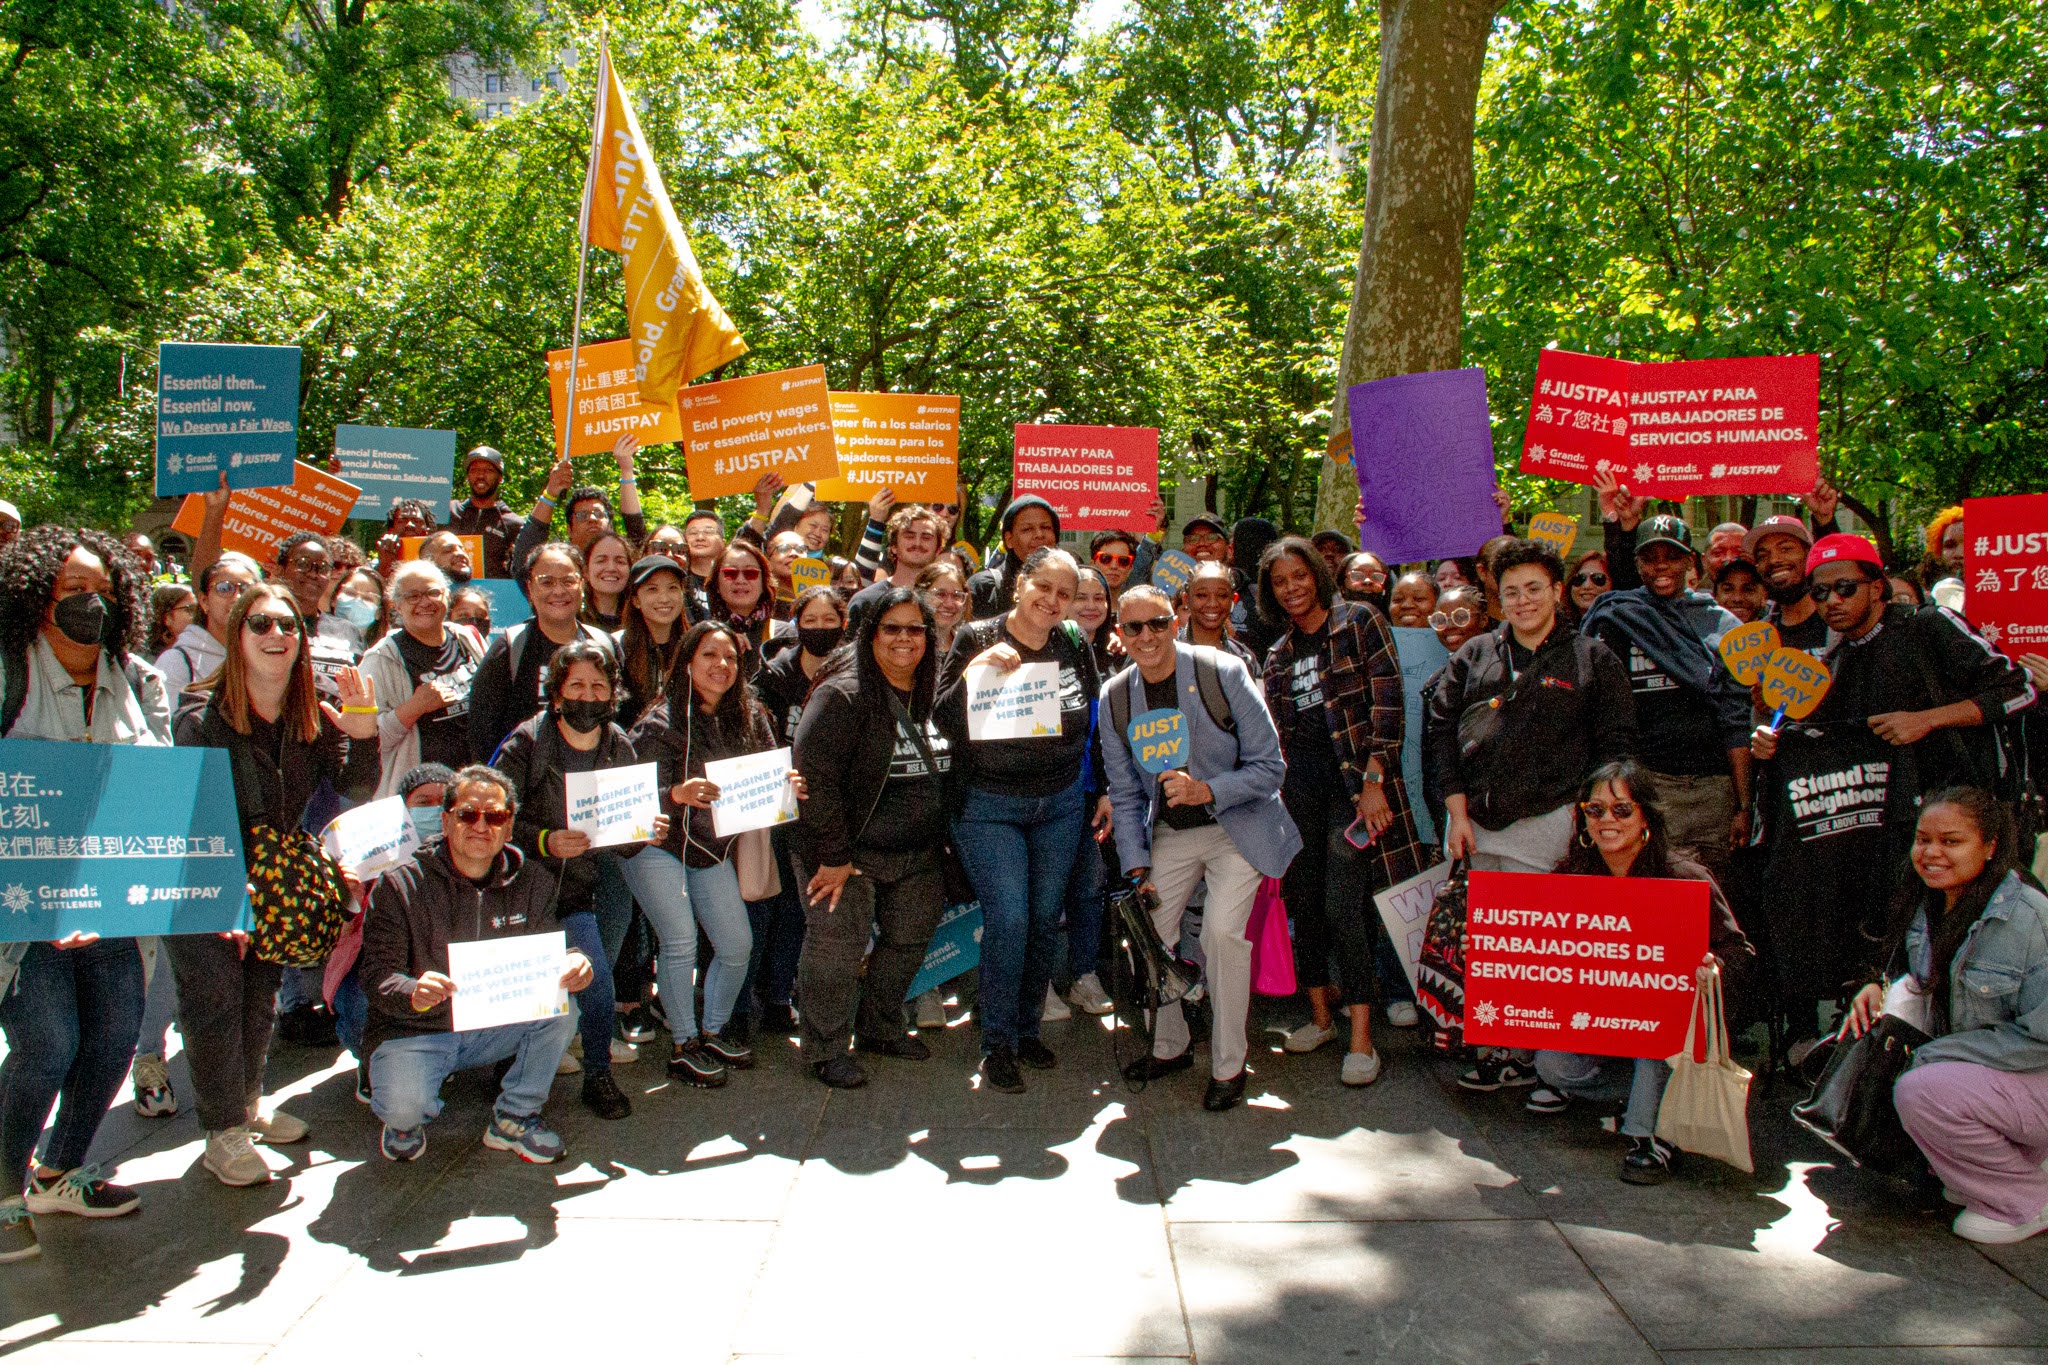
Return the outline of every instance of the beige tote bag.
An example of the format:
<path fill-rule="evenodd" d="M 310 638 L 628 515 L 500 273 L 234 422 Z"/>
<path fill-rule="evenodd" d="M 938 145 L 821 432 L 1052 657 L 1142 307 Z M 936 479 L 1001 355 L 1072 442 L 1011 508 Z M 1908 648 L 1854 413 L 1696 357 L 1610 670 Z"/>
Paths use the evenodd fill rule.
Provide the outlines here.
<path fill-rule="evenodd" d="M 1697 971 L 1698 989 L 1688 1027 L 1684 1051 L 1668 1060 L 1673 1072 L 1663 1094 L 1654 1135 L 1684 1151 L 1711 1157 L 1749 1173 L 1753 1168 L 1746 1112 L 1751 1073 L 1730 1058 L 1719 966 L 1709 963 Z M 1702 1027 L 1705 1039 L 1704 1061 L 1694 1061 Z"/>

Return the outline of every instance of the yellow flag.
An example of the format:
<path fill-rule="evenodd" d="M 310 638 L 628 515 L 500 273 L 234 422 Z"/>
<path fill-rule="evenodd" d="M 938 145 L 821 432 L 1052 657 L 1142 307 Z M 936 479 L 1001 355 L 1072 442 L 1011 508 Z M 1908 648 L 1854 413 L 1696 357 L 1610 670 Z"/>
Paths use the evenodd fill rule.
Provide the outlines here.
<path fill-rule="evenodd" d="M 592 151 L 582 213 L 582 235 L 589 244 L 618 252 L 624 259 L 625 301 L 640 397 L 649 403 L 672 405 L 678 388 L 745 353 L 748 348 L 704 281 L 639 125 L 633 105 L 610 62 L 607 48 L 602 54 Z"/>

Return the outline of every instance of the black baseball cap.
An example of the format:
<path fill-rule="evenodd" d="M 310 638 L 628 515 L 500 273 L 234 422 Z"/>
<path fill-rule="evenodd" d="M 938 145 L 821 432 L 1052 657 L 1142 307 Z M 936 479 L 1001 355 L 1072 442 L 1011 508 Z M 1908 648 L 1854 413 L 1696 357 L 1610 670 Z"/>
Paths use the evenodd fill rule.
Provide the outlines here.
<path fill-rule="evenodd" d="M 687 589 L 688 583 L 683 568 L 676 560 L 665 555 L 651 554 L 642 557 L 634 563 L 629 573 L 628 592 L 636 590 L 658 573 L 665 572 L 675 574 Z"/>
<path fill-rule="evenodd" d="M 1689 554 L 1694 552 L 1691 528 L 1683 518 L 1669 514 L 1661 514 L 1647 519 L 1643 524 L 1635 547 L 1638 554 L 1651 546 L 1659 543 L 1671 545 Z"/>
<path fill-rule="evenodd" d="M 1204 511 L 1186 520 L 1181 529 L 1181 533 L 1184 539 L 1187 532 L 1199 526 L 1205 526 L 1211 529 L 1219 536 L 1227 540 L 1230 535 L 1230 528 L 1218 515 Z"/>

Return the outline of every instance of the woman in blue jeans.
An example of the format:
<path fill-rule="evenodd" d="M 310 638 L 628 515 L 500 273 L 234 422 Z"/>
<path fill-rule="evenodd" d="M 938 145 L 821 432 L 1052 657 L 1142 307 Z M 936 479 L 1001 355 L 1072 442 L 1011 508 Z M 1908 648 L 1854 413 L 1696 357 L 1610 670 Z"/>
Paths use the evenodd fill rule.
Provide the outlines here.
<path fill-rule="evenodd" d="M 746 975 L 752 947 L 751 927 L 732 855 L 735 838 L 716 834 L 710 808 L 720 789 L 705 777 L 705 763 L 777 748 L 771 719 L 741 677 L 743 643 L 732 627 L 708 620 L 690 628 L 679 645 L 676 671 L 663 697 L 637 721 L 630 740 L 641 761 L 655 761 L 668 827 L 665 837 L 622 863 L 627 882 L 659 939 L 656 980 L 673 1038 L 668 1072 L 685 1083 L 708 1087 L 726 1084 L 729 1069 L 751 1069 L 752 1049 L 727 1031 Z M 693 989 L 699 924 L 710 938 L 715 953 L 704 978 L 703 1034 L 698 1035 Z M 791 775 L 799 798 L 805 793 L 801 778 Z"/>
<path fill-rule="evenodd" d="M 495 767 L 511 780 L 520 797 L 512 837 L 525 855 L 548 867 L 560 880 L 556 912 L 570 947 L 591 961 L 593 979 L 578 995 L 583 1056 L 582 1102 L 603 1120 L 623 1119 L 631 1113 L 631 1102 L 612 1078 L 615 1003 L 605 921 L 609 919 L 622 939 L 630 912 L 630 897 L 611 895 L 605 869 L 644 847 L 638 842 L 593 849 L 589 834 L 569 827 L 567 775 L 634 766 L 640 761 L 625 732 L 613 723 L 619 679 L 617 660 L 608 645 L 581 639 L 555 650 L 546 673 L 547 709 L 517 726 L 496 754 Z M 652 837 L 658 842 L 667 834 L 667 816 L 656 816 Z M 621 1061 L 636 1056 L 631 1044 L 619 1043 Z"/>
<path fill-rule="evenodd" d="M 1099 748 L 1092 744 L 1089 717 L 1100 683 L 1091 650 L 1077 627 L 1063 619 L 1076 591 L 1080 566 L 1066 551 L 1048 547 L 1030 554 L 1017 575 L 1014 606 L 1005 614 L 959 627 L 945 665 L 938 703 L 939 721 L 951 742 L 965 790 L 954 825 L 955 848 L 984 909 L 979 996 L 983 1038 L 982 1073 L 990 1088 L 1010 1094 L 1024 1090 L 1019 1064 L 1049 1070 L 1057 1058 L 1039 1039 L 1039 1023 L 1058 955 L 1060 917 L 1078 842 L 1089 819 L 1083 793 L 1083 766 L 1092 766 L 1101 792 Z M 1025 738 L 975 740 L 970 725 L 970 669 L 1006 674 L 1038 662 L 1054 665 L 1059 722 L 1058 733 Z M 1109 836 L 1109 802 L 1106 795 L 1096 799 L 1092 825 L 1097 842 Z"/>

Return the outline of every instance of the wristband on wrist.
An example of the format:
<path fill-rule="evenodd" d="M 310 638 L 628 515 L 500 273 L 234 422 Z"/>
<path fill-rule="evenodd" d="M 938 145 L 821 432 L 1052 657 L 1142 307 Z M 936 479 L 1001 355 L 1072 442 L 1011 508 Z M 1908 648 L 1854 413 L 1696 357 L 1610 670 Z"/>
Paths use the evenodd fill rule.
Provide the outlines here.
<path fill-rule="evenodd" d="M 543 505 L 552 510 L 556 507 L 556 502 L 554 498 L 549 495 L 545 491 L 538 497 L 538 504 Z"/>
<path fill-rule="evenodd" d="M 544 858 L 548 856 L 547 846 L 549 830 L 541 830 L 537 837 L 537 844 L 540 855 Z"/>
<path fill-rule="evenodd" d="M 635 475 L 631 474 L 620 475 L 619 481 L 621 486 L 638 483 Z"/>
<path fill-rule="evenodd" d="M 344 705 L 341 709 L 342 713 L 346 715 L 366 714 L 375 715 L 378 709 L 374 706 Z"/>

